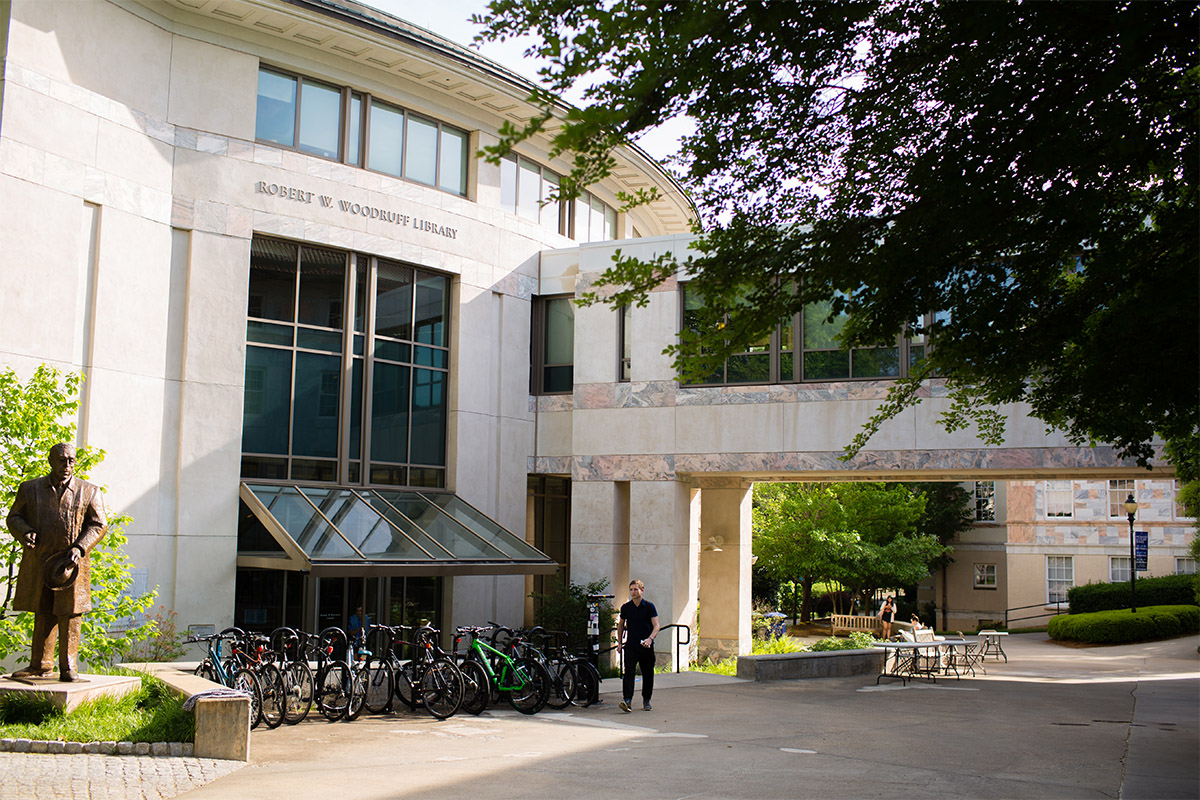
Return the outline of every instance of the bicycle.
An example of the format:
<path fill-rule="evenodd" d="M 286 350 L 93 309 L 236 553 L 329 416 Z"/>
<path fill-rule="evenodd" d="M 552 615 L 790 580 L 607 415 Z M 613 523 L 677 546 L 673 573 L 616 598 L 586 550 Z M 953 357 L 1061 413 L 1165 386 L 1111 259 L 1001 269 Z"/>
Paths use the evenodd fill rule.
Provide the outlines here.
<path fill-rule="evenodd" d="M 184 644 L 195 643 L 206 643 L 208 650 L 207 655 L 195 669 L 194 674 L 220 685 L 246 692 L 250 698 L 250 720 L 251 728 L 256 727 L 260 721 L 262 696 L 258 679 L 250 670 L 236 666 L 236 660 L 221 653 L 221 643 L 227 639 L 234 640 L 245 635 L 239 628 L 229 628 L 218 634 L 190 637 L 184 640 Z"/>
<path fill-rule="evenodd" d="M 261 694 L 259 706 L 260 719 L 271 729 L 277 728 L 283 723 L 286 695 L 283 674 L 273 660 L 274 653 L 268 648 L 269 642 L 268 637 L 248 633 L 239 638 L 234 638 L 231 644 L 231 654 L 236 663 L 242 668 L 249 670 L 257 678 Z"/>
<path fill-rule="evenodd" d="M 307 635 L 288 627 L 274 629 L 270 636 L 271 647 L 279 662 L 284 684 L 284 698 L 283 721 L 290 725 L 298 724 L 306 718 L 314 702 L 315 688 L 315 680 L 312 670 L 304 658 L 305 650 L 302 642 Z"/>
<path fill-rule="evenodd" d="M 394 646 L 408 646 L 414 649 L 414 656 L 393 672 L 395 680 L 394 695 L 410 708 L 424 707 L 435 718 L 444 719 L 454 715 L 461 707 L 464 696 L 464 681 L 462 672 L 452 656 L 444 652 L 436 642 L 440 631 L 427 624 L 415 629 L 407 626 L 396 626 L 395 630 L 415 630 L 415 642 L 399 641 Z"/>
<path fill-rule="evenodd" d="M 315 636 L 306 638 L 306 661 L 310 655 L 317 664 L 314 682 L 314 699 L 318 709 L 327 720 L 334 721 L 341 719 L 354 720 L 361 714 L 366 694 L 362 671 L 353 669 L 347 662 L 332 657 L 333 653 L 348 644 L 345 632 L 337 627 L 327 627 Z"/>
<path fill-rule="evenodd" d="M 493 628 L 465 626 L 455 630 L 459 637 L 469 637 L 470 641 L 464 659 L 464 665 L 470 662 L 477 663 L 487 676 L 489 689 L 485 694 L 479 686 L 472 697 L 466 698 L 468 710 L 474 713 L 473 708 L 479 706 L 485 707 L 493 694 L 503 695 L 513 708 L 524 714 L 535 714 L 546 705 L 552 680 L 544 666 L 533 658 L 515 658 L 495 646 L 497 636 L 503 631 L 512 633 L 511 629 L 496 626 L 492 645 L 483 641 L 480 633 Z"/>

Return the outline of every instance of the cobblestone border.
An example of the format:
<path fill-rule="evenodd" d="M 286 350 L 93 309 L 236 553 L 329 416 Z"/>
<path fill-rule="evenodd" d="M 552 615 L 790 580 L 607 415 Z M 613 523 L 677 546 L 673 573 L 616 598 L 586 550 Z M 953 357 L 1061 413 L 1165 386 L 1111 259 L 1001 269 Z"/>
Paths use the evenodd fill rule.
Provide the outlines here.
<path fill-rule="evenodd" d="M 190 742 L 156 742 L 152 743 L 123 741 L 84 742 L 71 742 L 55 740 L 0 739 L 0 752 L 55 754 L 87 754 L 186 757 L 194 757 L 194 744 Z"/>

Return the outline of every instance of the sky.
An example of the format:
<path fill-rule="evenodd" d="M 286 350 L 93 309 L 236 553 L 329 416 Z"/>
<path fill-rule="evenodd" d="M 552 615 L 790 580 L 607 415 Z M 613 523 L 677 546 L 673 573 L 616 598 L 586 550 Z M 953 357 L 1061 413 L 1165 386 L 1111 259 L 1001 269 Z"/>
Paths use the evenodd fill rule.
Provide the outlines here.
<path fill-rule="evenodd" d="M 461 45 L 472 46 L 472 39 L 480 28 L 469 21 L 470 14 L 486 12 L 487 0 L 361 0 L 359 1 L 441 35 Z M 523 55 L 531 40 L 527 38 L 499 43 L 487 43 L 476 49 L 484 55 L 532 81 L 537 81 L 537 62 Z M 638 138 L 637 144 L 653 157 L 660 161 L 675 153 L 679 136 L 692 127 L 688 121 L 676 118 Z M 581 96 L 569 93 L 563 97 L 569 102 L 580 104 Z"/>

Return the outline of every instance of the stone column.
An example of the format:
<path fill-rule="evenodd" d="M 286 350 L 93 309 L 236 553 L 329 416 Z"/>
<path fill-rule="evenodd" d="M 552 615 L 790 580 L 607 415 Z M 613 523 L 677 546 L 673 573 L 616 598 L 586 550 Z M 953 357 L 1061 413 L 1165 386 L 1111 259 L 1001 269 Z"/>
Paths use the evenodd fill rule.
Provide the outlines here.
<path fill-rule="evenodd" d="M 739 478 L 711 479 L 701 483 L 700 513 L 699 608 L 698 656 L 702 659 L 713 657 L 719 659 L 749 652 L 750 642 L 752 531 L 751 518 L 751 490 Z"/>
<path fill-rule="evenodd" d="M 676 624 L 692 626 L 694 633 L 697 542 L 690 534 L 691 490 L 687 484 L 675 481 L 634 481 L 629 484 L 629 537 L 628 578 L 616 588 L 614 602 L 622 603 L 628 600 L 627 586 L 630 579 L 640 579 L 645 583 L 647 599 L 655 604 L 661 626 Z M 689 648 L 675 646 L 677 630 L 671 629 L 660 634 L 655 646 L 658 662 L 675 668 L 677 659 L 687 665 Z"/>

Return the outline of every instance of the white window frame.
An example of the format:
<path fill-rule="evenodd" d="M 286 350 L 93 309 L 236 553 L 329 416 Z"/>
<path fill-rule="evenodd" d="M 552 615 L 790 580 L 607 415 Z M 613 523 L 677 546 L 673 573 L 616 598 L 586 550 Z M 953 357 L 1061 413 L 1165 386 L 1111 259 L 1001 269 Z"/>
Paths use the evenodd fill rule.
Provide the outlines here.
<path fill-rule="evenodd" d="M 1110 556 L 1109 561 L 1109 583 L 1121 583 L 1130 581 L 1130 560 L 1129 556 Z"/>
<path fill-rule="evenodd" d="M 1197 561 L 1193 558 L 1189 556 L 1187 557 L 1175 557 L 1175 574 L 1196 574 L 1197 570 Z"/>
<path fill-rule="evenodd" d="M 973 587 L 976 589 L 994 589 L 998 588 L 997 574 L 997 565 L 993 563 L 975 563 L 973 566 Z"/>
<path fill-rule="evenodd" d="M 975 510 L 975 521 L 996 521 L 995 506 L 995 481 L 974 481 Z"/>
<path fill-rule="evenodd" d="M 1073 577 L 1073 556 L 1047 555 L 1046 560 L 1047 604 L 1052 605 L 1059 602 L 1067 602 L 1067 590 L 1074 586 Z"/>
<path fill-rule="evenodd" d="M 1072 481 L 1066 480 L 1045 480 L 1043 484 L 1042 516 L 1046 519 L 1074 519 L 1074 485 Z M 1052 493 L 1057 496 L 1061 494 L 1065 491 L 1068 498 L 1067 513 L 1051 513 L 1052 508 L 1051 499 Z M 1061 506 L 1061 500 L 1057 499 L 1053 508 L 1057 511 Z"/>
<path fill-rule="evenodd" d="M 1127 497 L 1132 493 L 1136 499 L 1137 493 L 1136 481 L 1132 479 L 1109 479 L 1107 483 L 1108 517 L 1112 519 L 1126 519 L 1127 515 L 1124 506 Z"/>

